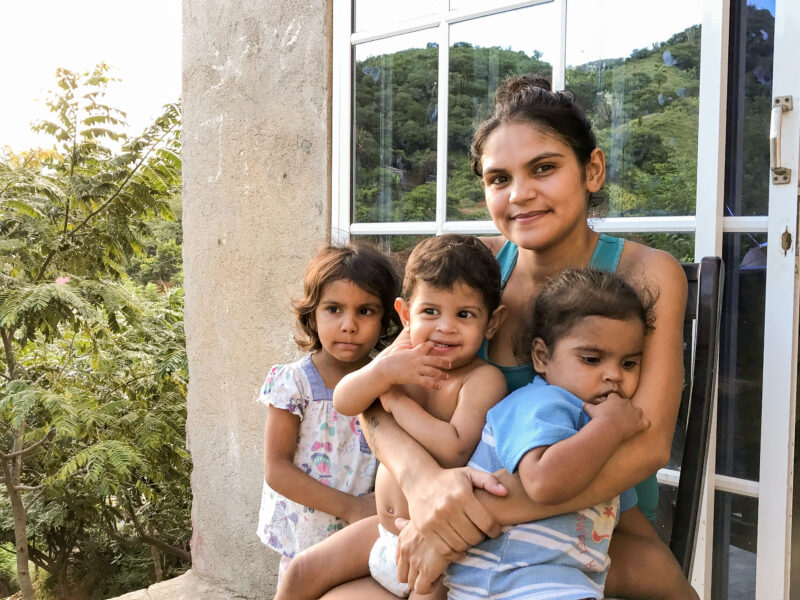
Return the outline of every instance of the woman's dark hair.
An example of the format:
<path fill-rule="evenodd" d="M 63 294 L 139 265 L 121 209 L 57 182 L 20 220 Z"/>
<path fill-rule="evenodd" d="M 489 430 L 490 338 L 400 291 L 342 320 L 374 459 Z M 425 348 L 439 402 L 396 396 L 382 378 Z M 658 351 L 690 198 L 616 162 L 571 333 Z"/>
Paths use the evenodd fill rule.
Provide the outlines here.
<path fill-rule="evenodd" d="M 522 363 L 529 363 L 534 338 L 541 338 L 549 350 L 580 321 L 585 318 L 595 316 L 620 320 L 639 319 L 644 324 L 646 333 L 653 329 L 654 316 L 653 309 L 657 295 L 646 289 L 638 291 L 616 274 L 589 268 L 564 270 L 546 284 L 533 302 L 529 312 L 528 327 L 520 335 L 514 348 L 518 360 Z"/>
<path fill-rule="evenodd" d="M 501 125 L 508 123 L 529 123 L 545 133 L 549 133 L 567 144 L 574 152 L 580 165 L 585 166 L 589 163 L 592 151 L 597 147 L 597 142 L 590 123 L 582 110 L 575 102 L 574 94 L 567 91 L 552 92 L 549 80 L 538 77 L 527 76 L 506 79 L 495 92 L 493 113 L 476 128 L 470 150 L 471 166 L 475 174 L 482 178 L 482 167 L 481 162 L 485 143 L 489 135 Z M 589 200 L 589 208 L 599 205 L 603 199 L 602 195 L 592 194 Z"/>
<path fill-rule="evenodd" d="M 322 348 L 314 320 L 314 314 L 327 284 L 340 280 L 350 281 L 372 294 L 380 298 L 383 311 L 382 320 L 382 334 L 375 348 L 380 349 L 388 345 L 401 328 L 401 324 L 394 308 L 394 302 L 400 291 L 399 278 L 388 258 L 378 250 L 368 245 L 360 243 L 346 246 L 335 246 L 331 245 L 321 248 L 312 258 L 307 266 L 303 281 L 304 297 L 293 304 L 299 330 L 295 336 L 295 341 L 301 349 L 314 352 Z"/>
<path fill-rule="evenodd" d="M 423 281 L 435 287 L 451 289 L 456 281 L 461 281 L 481 294 L 490 316 L 500 304 L 501 288 L 501 278 L 499 266 L 489 249 L 477 237 L 455 234 L 445 234 L 422 241 L 415 247 L 406 264 L 402 290 L 404 299 L 410 300 L 419 281 Z"/>

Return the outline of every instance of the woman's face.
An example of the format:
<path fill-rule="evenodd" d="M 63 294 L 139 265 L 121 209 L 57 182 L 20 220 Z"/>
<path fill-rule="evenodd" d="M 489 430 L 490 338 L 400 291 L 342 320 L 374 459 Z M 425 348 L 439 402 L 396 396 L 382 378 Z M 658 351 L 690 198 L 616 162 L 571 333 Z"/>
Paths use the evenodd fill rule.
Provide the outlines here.
<path fill-rule="evenodd" d="M 527 123 L 506 123 L 494 130 L 486 139 L 481 161 L 487 206 L 494 223 L 502 234 L 520 247 L 533 250 L 544 250 L 570 237 L 571 233 L 586 229 L 587 209 L 587 193 L 599 191 L 604 179 L 604 158 L 601 149 L 594 149 L 588 166 L 580 165 L 571 147 L 556 137 Z"/>

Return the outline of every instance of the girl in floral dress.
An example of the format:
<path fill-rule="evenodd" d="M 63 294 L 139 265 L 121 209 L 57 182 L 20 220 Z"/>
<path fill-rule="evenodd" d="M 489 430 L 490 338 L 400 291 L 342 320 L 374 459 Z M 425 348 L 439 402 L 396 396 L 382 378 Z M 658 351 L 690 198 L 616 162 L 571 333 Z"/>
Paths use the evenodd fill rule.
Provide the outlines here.
<path fill-rule="evenodd" d="M 298 328 L 295 340 L 300 348 L 310 353 L 296 362 L 273 366 L 269 371 L 258 400 L 268 406 L 264 452 L 264 482 L 258 528 L 258 534 L 262 542 L 282 555 L 279 578 L 295 554 L 353 522 L 376 513 L 373 488 L 377 463 L 361 432 L 357 418 L 340 415 L 333 409 L 332 390 L 343 376 L 366 365 L 372 350 L 387 343 L 391 334 L 398 330 L 393 303 L 399 292 L 399 282 L 393 267 L 383 254 L 367 246 L 328 247 L 319 251 L 308 264 L 304 279 L 304 297 L 294 305 Z"/>

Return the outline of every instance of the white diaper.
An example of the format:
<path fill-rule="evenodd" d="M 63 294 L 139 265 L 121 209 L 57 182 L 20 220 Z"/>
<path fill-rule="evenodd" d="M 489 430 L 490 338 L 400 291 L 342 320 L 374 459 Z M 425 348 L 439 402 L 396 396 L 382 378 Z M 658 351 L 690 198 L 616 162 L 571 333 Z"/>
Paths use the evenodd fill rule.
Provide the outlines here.
<path fill-rule="evenodd" d="M 369 564 L 371 576 L 386 589 L 396 596 L 403 598 L 407 597 L 410 592 L 408 584 L 399 582 L 397 578 L 397 567 L 395 559 L 398 543 L 398 536 L 390 532 L 379 524 L 379 537 L 370 551 Z"/>

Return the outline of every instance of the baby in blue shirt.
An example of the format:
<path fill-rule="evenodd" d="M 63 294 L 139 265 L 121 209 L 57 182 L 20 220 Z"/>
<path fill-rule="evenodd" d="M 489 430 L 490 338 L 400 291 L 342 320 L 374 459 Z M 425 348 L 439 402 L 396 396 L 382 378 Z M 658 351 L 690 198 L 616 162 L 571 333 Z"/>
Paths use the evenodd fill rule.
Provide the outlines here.
<path fill-rule="evenodd" d="M 535 301 L 530 328 L 519 344 L 521 358 L 531 358 L 538 376 L 530 384 L 514 392 L 489 410 L 481 440 L 468 465 L 490 473 L 502 469 L 519 474 L 528 497 L 541 504 L 557 504 L 574 498 L 591 483 L 622 442 L 650 425 L 630 400 L 638 385 L 644 338 L 652 321 L 650 304 L 617 275 L 588 269 L 574 269 L 565 271 L 546 285 Z M 624 552 L 637 557 L 635 564 L 641 571 L 643 598 L 697 598 L 676 563 L 637 507 L 635 490 L 631 490 L 588 509 L 509 527 L 498 538 L 486 540 L 468 551 L 466 557 L 449 567 L 445 578 L 450 600 L 472 600 L 501 597 L 505 600 L 541 598 L 575 599 L 602 598 L 609 565 L 608 546 L 615 527 L 624 534 Z"/>

